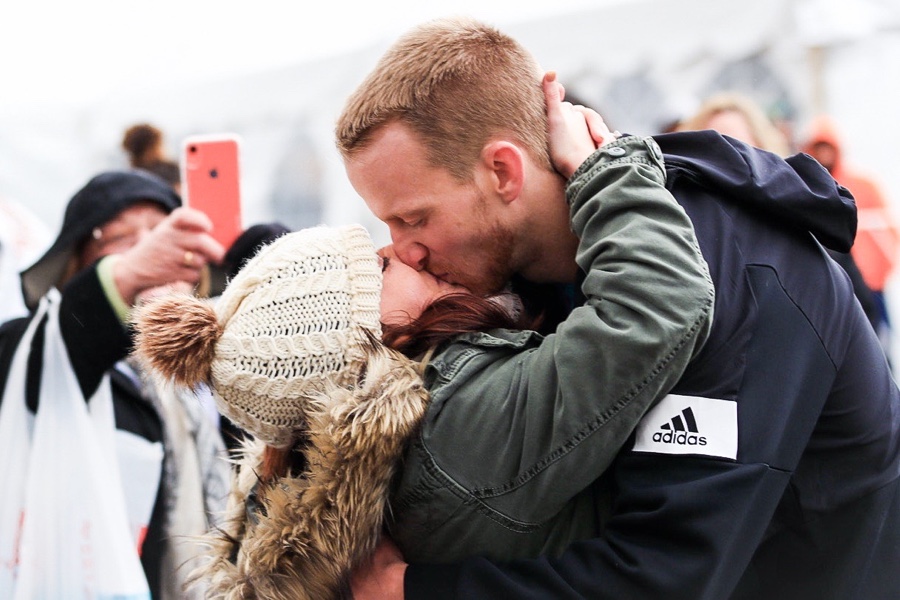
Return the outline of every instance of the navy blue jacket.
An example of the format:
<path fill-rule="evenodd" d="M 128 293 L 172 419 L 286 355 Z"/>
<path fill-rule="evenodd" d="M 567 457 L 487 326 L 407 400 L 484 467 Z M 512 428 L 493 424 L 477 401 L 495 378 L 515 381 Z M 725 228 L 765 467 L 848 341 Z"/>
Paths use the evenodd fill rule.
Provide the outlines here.
<path fill-rule="evenodd" d="M 855 236 L 856 216 L 852 198 L 813 159 L 801 154 L 785 161 L 710 131 L 657 136 L 667 165 L 667 186 L 691 218 L 716 287 L 715 314 L 711 336 L 671 393 L 680 408 L 664 399 L 642 422 L 605 477 L 614 501 L 603 537 L 575 544 L 559 559 L 536 559 L 497 565 L 477 557 L 456 565 L 409 565 L 404 589 L 408 599 L 466 598 L 767 599 L 900 599 L 900 396 L 877 338 L 855 298 L 849 279 L 821 245 L 846 253 Z M 723 417 L 714 426 L 698 418 L 711 403 Z M 734 442 L 733 454 L 707 451 L 713 440 Z"/>

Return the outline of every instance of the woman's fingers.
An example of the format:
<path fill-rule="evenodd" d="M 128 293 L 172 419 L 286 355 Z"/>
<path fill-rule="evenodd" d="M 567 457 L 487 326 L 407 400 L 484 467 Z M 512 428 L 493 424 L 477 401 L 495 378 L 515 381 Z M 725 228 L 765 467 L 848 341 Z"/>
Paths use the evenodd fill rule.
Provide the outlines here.
<path fill-rule="evenodd" d="M 595 110 L 579 105 L 572 107 L 582 114 L 589 130 L 591 137 L 597 146 L 597 148 L 616 139 L 616 137 L 609 129 L 602 117 Z"/>

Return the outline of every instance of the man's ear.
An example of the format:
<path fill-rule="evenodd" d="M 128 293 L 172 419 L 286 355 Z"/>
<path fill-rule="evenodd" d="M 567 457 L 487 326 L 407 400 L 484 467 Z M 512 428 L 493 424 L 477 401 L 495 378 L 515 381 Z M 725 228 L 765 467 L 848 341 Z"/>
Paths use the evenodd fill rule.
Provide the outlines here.
<path fill-rule="evenodd" d="M 482 151 L 482 161 L 489 177 L 489 185 L 492 191 L 499 195 L 506 203 L 511 202 L 519 197 L 524 184 L 525 170 L 525 157 L 521 149 L 507 141 L 494 141 L 487 144 Z"/>

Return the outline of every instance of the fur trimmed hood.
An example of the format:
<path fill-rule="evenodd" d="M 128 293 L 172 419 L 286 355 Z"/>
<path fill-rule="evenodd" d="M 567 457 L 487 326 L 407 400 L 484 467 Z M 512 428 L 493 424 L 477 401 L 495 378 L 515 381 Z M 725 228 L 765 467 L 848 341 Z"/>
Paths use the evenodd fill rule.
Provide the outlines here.
<path fill-rule="evenodd" d="M 362 382 L 347 388 L 332 387 L 308 404 L 308 433 L 304 436 L 307 470 L 296 476 L 282 478 L 260 490 L 258 475 L 265 445 L 257 441 L 247 443 L 239 460 L 222 526 L 201 539 L 210 550 L 210 560 L 192 574 L 192 581 L 202 581 L 209 586 L 208 597 L 229 600 L 271 599 L 276 600 L 323 600 L 340 597 L 349 590 L 350 571 L 373 552 L 381 534 L 391 482 L 408 441 L 417 430 L 428 403 L 428 394 L 422 383 L 420 365 L 379 344 L 372 347 Z M 256 504 L 256 491 L 265 499 Z"/>

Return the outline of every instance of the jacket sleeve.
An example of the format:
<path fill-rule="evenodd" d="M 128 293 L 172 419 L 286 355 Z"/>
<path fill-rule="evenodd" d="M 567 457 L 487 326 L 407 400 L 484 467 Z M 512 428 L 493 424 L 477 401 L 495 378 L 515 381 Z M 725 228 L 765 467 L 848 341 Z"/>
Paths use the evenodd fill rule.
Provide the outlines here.
<path fill-rule="evenodd" d="M 581 240 L 576 259 L 586 275 L 582 288 L 588 303 L 574 310 L 560 327 L 535 348 L 512 353 L 474 371 L 463 367 L 452 374 L 452 382 L 435 393 L 434 409 L 423 428 L 422 440 L 437 469 L 467 491 L 477 490 L 483 502 L 500 513 L 525 522 L 539 522 L 555 515 L 570 499 L 590 485 L 607 468 L 648 408 L 674 385 L 708 332 L 715 294 L 688 217 L 666 189 L 661 154 L 653 139 L 625 138 L 596 152 L 573 177 L 568 190 L 572 227 Z"/>
<path fill-rule="evenodd" d="M 96 390 L 105 372 L 114 366 L 116 362 L 126 357 L 131 347 L 131 336 L 129 331 L 119 320 L 104 293 L 96 272 L 96 267 L 84 270 L 73 277 L 61 291 L 60 328 L 72 368 L 86 398 L 90 398 Z M 8 322 L 0 330 L 0 369 L 4 388 L 11 366 L 12 358 L 32 316 Z M 28 405 L 32 412 L 36 410 L 43 356 L 43 323 L 35 332 L 28 361 L 28 369 L 25 392 Z"/>
<path fill-rule="evenodd" d="M 60 327 L 72 367 L 86 398 L 92 396 L 106 371 L 113 367 L 117 361 L 125 358 L 131 350 L 132 338 L 130 330 L 119 320 L 101 285 L 96 264 L 75 275 L 61 290 Z"/>

